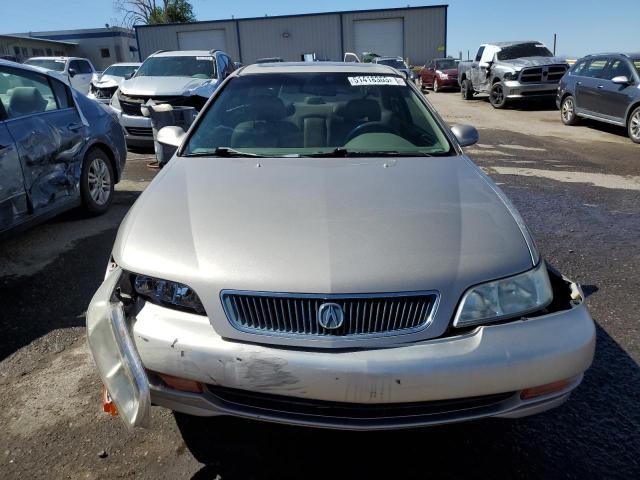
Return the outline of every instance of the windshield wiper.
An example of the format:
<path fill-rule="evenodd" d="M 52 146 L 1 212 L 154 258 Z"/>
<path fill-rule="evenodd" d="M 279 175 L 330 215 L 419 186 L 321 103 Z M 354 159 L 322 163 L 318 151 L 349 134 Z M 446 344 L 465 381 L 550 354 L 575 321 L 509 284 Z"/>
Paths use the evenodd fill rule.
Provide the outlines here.
<path fill-rule="evenodd" d="M 244 152 L 227 147 L 218 147 L 213 151 L 191 153 L 183 156 L 188 157 L 204 157 L 208 156 L 227 157 L 263 157 L 262 155 L 254 154 L 255 153 Z"/>
<path fill-rule="evenodd" d="M 434 156 L 447 155 L 449 152 L 437 153 L 411 152 L 389 151 L 352 151 L 342 147 L 338 147 L 333 150 L 328 152 L 322 152 L 303 155 L 301 156 L 318 158 L 333 157 L 411 157 L 430 157 Z"/>

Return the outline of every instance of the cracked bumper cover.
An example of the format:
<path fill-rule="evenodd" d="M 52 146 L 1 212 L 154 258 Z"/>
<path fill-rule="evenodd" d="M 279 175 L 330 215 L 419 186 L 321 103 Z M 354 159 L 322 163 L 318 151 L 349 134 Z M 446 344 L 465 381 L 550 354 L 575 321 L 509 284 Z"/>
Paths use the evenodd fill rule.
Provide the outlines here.
<path fill-rule="evenodd" d="M 381 423 L 378 419 L 356 422 L 320 416 L 302 416 L 282 411 L 252 409 L 222 401 L 206 389 L 204 394 L 179 392 L 152 380 L 149 397 L 153 403 L 189 414 L 207 416 L 227 414 L 293 424 L 356 429 L 395 428 L 447 423 L 481 417 L 520 417 L 540 412 L 562 403 L 580 382 L 583 372 L 591 365 L 595 344 L 595 327 L 584 303 L 567 310 L 526 320 L 481 327 L 462 335 L 389 348 L 371 350 L 339 351 L 291 349 L 229 341 L 216 334 L 207 317 L 177 311 L 147 303 L 138 314 L 131 330 L 132 340 L 127 358 L 139 358 L 146 369 L 211 385 L 256 393 L 346 404 L 378 405 L 460 399 L 510 392 L 515 394 L 489 409 L 456 411 L 448 415 L 424 418 L 404 417 Z M 575 381 L 562 391 L 525 401 L 517 393 L 526 388 L 547 384 L 575 376 Z M 97 297 L 112 294 L 101 287 L 92 303 L 104 301 Z M 88 324 L 101 320 L 88 317 Z M 144 406 L 146 399 L 137 399 Z M 95 314 L 90 307 L 89 317 Z"/>

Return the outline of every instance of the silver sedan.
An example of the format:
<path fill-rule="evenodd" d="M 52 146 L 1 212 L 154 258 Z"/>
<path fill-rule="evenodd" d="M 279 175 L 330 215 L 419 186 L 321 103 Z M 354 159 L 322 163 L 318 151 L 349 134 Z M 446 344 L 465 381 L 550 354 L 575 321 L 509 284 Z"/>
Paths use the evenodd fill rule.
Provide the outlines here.
<path fill-rule="evenodd" d="M 177 127 L 166 127 L 158 133 L 159 141 L 179 150 L 139 199 L 121 225 L 104 282 L 92 300 L 87 317 L 89 343 L 107 392 L 106 402 L 115 408 L 128 426 L 146 426 L 151 403 L 196 416 L 230 415 L 291 424 L 350 429 L 384 429 L 448 423 L 485 417 L 515 418 L 541 412 L 565 402 L 592 362 L 596 333 L 579 286 L 545 264 L 518 212 L 500 190 L 460 149 L 477 141 L 477 131 L 468 125 L 448 128 L 416 88 L 388 66 L 320 63 L 249 65 L 231 75 L 209 101 L 187 134 Z"/>

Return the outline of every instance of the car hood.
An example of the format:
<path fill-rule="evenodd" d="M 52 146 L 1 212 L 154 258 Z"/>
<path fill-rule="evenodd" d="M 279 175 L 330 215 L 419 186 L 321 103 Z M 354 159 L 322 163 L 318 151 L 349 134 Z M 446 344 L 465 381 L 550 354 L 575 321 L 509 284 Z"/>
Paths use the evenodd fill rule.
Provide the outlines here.
<path fill-rule="evenodd" d="M 520 68 L 540 66 L 549 65 L 554 65 L 558 64 L 567 65 L 567 63 L 564 59 L 557 57 L 553 57 L 538 56 L 534 57 L 529 57 L 521 58 L 510 60 L 500 60 L 499 63 L 509 65 L 515 68 Z"/>
<path fill-rule="evenodd" d="M 120 90 L 126 95 L 139 96 L 183 96 L 198 95 L 207 98 L 214 92 L 217 85 L 217 80 L 213 79 L 200 79 L 188 77 L 165 77 L 139 76 L 123 81 L 120 86 Z"/>
<path fill-rule="evenodd" d="M 532 257 L 520 227 L 490 181 L 469 159 L 460 157 L 382 159 L 240 158 L 173 158 L 139 198 L 121 225 L 113 252 L 115 261 L 126 270 L 188 284 L 199 294 L 214 326 L 222 334 L 234 335 L 227 322 L 214 322 L 223 316 L 218 295 L 224 289 L 260 291 L 317 293 L 359 293 L 437 290 L 441 296 L 438 315 L 446 320 L 435 329 L 444 331 L 463 292 L 471 285 L 532 269 Z"/>
<path fill-rule="evenodd" d="M 95 86 L 99 88 L 107 88 L 116 87 L 120 84 L 124 77 L 117 76 L 107 75 L 102 75 L 97 79 L 90 82 Z"/>

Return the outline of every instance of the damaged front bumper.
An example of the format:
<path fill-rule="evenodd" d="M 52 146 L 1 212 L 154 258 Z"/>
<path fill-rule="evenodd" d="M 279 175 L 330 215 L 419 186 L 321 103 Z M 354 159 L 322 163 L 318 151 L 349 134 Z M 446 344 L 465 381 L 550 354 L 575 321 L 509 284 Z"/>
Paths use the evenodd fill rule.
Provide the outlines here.
<path fill-rule="evenodd" d="M 88 311 L 89 342 L 101 376 L 127 426 L 143 426 L 147 423 L 151 403 L 189 414 L 203 416 L 230 415 L 299 425 L 349 429 L 401 428 L 448 423 L 486 417 L 514 418 L 534 414 L 562 404 L 581 380 L 583 373 L 591 364 L 595 346 L 595 327 L 576 285 L 570 284 L 573 300 L 571 308 L 531 318 L 480 327 L 458 335 L 395 347 L 365 350 L 329 350 L 286 348 L 230 341 L 216 334 L 207 317 L 166 308 L 147 302 L 137 309 L 135 317 L 125 321 L 124 308 L 112 295 L 121 271 L 116 267 L 96 294 Z M 163 375 L 199 383 L 203 389 L 197 393 L 176 390 L 163 381 Z M 560 383 L 558 388 L 531 397 L 524 394 L 529 388 Z"/>
<path fill-rule="evenodd" d="M 132 339 L 121 302 L 114 297 L 114 290 L 120 277 L 121 269 L 115 269 L 109 273 L 93 298 L 87 312 L 87 336 L 89 345 L 100 376 L 116 407 L 119 415 L 129 428 L 148 426 L 151 401 L 150 401 L 149 382 Z"/>
<path fill-rule="evenodd" d="M 507 99 L 517 99 L 535 97 L 555 97 L 557 94 L 558 82 L 522 83 L 516 79 L 512 81 L 507 81 L 503 82 L 504 86 L 504 93 Z"/>

